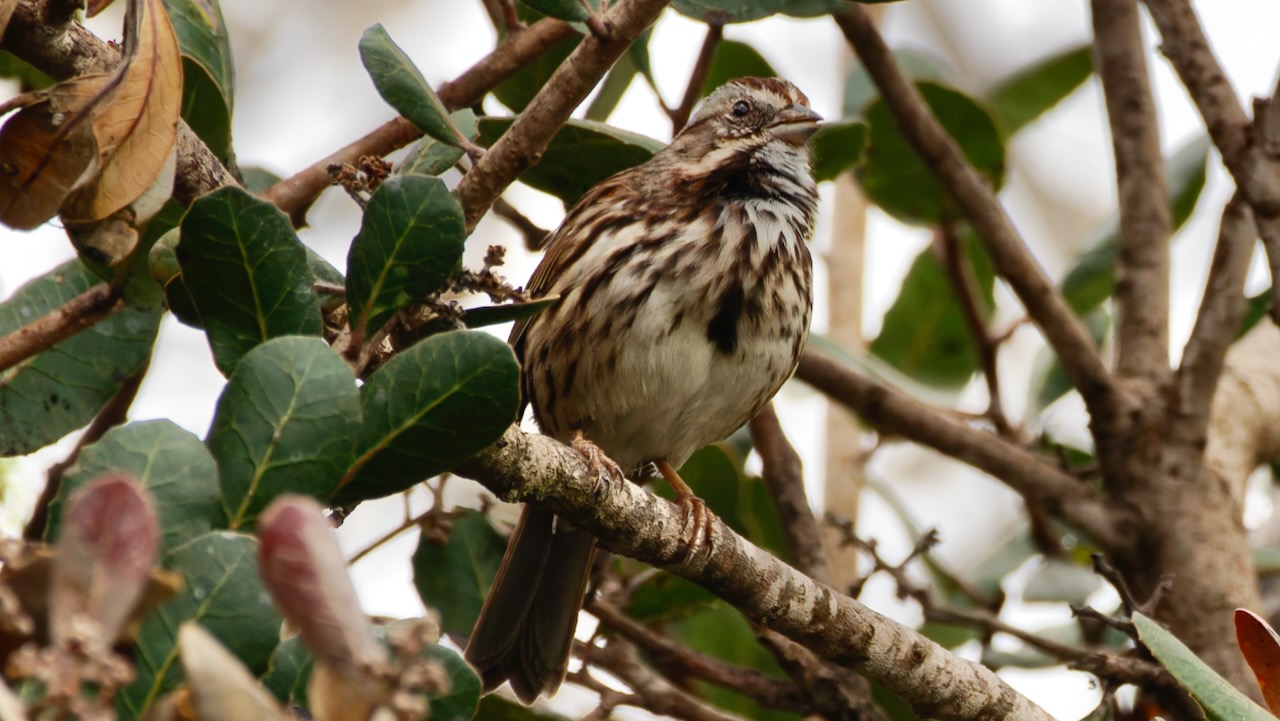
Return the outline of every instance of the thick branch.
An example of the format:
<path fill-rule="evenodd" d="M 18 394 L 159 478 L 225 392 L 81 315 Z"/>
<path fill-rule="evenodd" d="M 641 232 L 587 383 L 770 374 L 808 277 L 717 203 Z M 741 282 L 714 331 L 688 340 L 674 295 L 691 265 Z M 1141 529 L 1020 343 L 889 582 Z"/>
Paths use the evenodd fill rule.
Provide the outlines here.
<path fill-rule="evenodd" d="M 0 372 L 38 354 L 107 317 L 123 306 L 123 301 L 117 293 L 104 283 L 90 288 L 44 316 L 0 338 Z"/>
<path fill-rule="evenodd" d="M 1228 350 L 1239 328 L 1246 309 L 1243 290 L 1255 240 L 1253 217 L 1247 204 L 1237 195 L 1226 206 L 1222 216 L 1218 238 L 1201 305 L 1192 333 L 1184 349 L 1181 364 L 1177 372 L 1177 398 L 1180 413 L 1191 425 L 1186 430 L 1189 437 L 1203 437 L 1209 418 L 1209 412 Z"/>
<path fill-rule="evenodd" d="M 1080 392 L 1091 412 L 1098 417 L 1113 382 L 1088 332 L 1037 263 L 988 184 L 966 159 L 960 148 L 931 113 L 915 86 L 905 77 L 864 8 L 857 4 L 833 16 L 863 63 L 906 138 L 968 218 L 982 240 L 998 272 L 1011 286 L 1058 356 L 1070 381 Z"/>
<path fill-rule="evenodd" d="M 536 503 L 595 535 L 608 549 L 659 567 L 697 583 L 739 608 L 749 618 L 806 646 L 824 658 L 849 667 L 908 701 L 919 714 L 947 721 L 965 719 L 1047 719 L 1052 718 L 986 668 L 953 655 L 911 629 L 875 613 L 853 599 L 811 579 L 736 534 L 717 518 L 712 520 L 707 551 L 687 559 L 687 545 L 681 540 L 684 515 L 680 508 L 623 479 L 600 479 L 573 450 L 546 437 L 526 434 L 512 426 L 499 442 L 455 470 L 479 481 L 504 500 Z"/>
<path fill-rule="evenodd" d="M 1156 381 L 1168 372 L 1169 282 L 1169 240 L 1173 229 L 1164 174 L 1157 115 L 1150 85 L 1137 0 L 1092 0 L 1095 61 L 1104 91 L 1112 135 L 1117 180 L 1121 230 L 1117 247 L 1115 300 L 1117 308 L 1117 372 L 1124 377 L 1145 377 Z"/>
<path fill-rule="evenodd" d="M 1052 466 L 1025 449 L 995 435 L 969 427 L 960 421 L 939 413 L 899 391 L 879 383 L 810 348 L 803 353 L 796 376 L 821 391 L 830 398 L 849 407 L 882 432 L 901 436 L 973 466 L 1001 480 L 1029 500 L 1056 514 L 1106 547 L 1119 542 L 1126 533 L 1117 508 L 1089 485 Z"/>
<path fill-rule="evenodd" d="M 613 5 L 603 19 L 610 32 L 605 38 L 594 35 L 585 38 L 561 65 L 513 124 L 464 177 L 457 187 L 457 193 L 465 209 L 467 228 L 471 230 L 505 188 L 526 169 L 538 161 L 551 139 L 606 72 L 647 26 L 651 25 L 670 0 L 631 0 Z"/>
<path fill-rule="evenodd" d="M 452 111 L 479 103 L 487 92 L 525 65 L 571 35 L 573 31 L 566 22 L 548 18 L 539 21 L 528 28 L 509 34 L 495 50 L 454 80 L 439 87 L 437 94 L 446 108 Z M 328 169 L 329 165 L 353 163 L 364 155 L 383 156 L 421 137 L 423 132 L 402 117 L 397 117 L 361 138 L 338 150 L 291 177 L 278 183 L 266 192 L 266 198 L 282 209 L 298 226 L 303 223 L 306 210 L 330 183 Z"/>

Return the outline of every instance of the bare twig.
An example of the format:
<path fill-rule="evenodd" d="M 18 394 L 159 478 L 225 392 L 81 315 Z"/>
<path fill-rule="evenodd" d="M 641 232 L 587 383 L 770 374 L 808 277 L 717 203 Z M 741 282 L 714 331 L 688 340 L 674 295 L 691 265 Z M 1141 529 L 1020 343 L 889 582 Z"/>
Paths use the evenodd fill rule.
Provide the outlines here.
<path fill-rule="evenodd" d="M 670 0 L 633 0 L 612 6 L 603 18 L 610 30 L 607 37 L 586 37 L 561 65 L 511 126 L 463 178 L 456 189 L 463 206 L 468 230 L 472 229 L 506 187 L 522 172 L 536 161 L 552 138 L 609 68 L 666 6 Z"/>
<path fill-rule="evenodd" d="M 724 712 L 681 688 L 671 683 L 648 667 L 641 661 L 635 647 L 623 641 L 614 641 L 601 648 L 591 648 L 590 655 L 592 664 L 609 672 L 621 680 L 635 692 L 635 699 L 620 701 L 629 705 L 636 705 L 658 715 L 665 715 L 689 721 L 743 721 L 740 717 Z"/>
<path fill-rule="evenodd" d="M 116 393 L 98 413 L 90 425 L 77 441 L 75 446 L 65 459 L 51 466 L 46 473 L 46 484 L 37 502 L 32 516 L 23 530 L 23 538 L 34 541 L 43 539 L 48 526 L 50 505 L 61 490 L 63 474 L 76 462 L 84 448 L 100 440 L 108 430 L 125 422 L 130 408 L 150 365 L 149 356 L 141 368 L 122 383 Z"/>
<path fill-rule="evenodd" d="M 987 329 L 982 307 L 983 303 L 973 269 L 952 225 L 944 225 L 938 232 L 939 248 L 943 266 L 955 294 L 959 299 L 964 317 L 976 349 L 989 397 L 987 414 L 997 431 L 1004 436 L 1012 438 L 1015 434 L 1003 411 L 998 370 L 998 357 L 999 345 Z"/>
<path fill-rule="evenodd" d="M 1022 447 L 993 434 L 972 428 L 911 398 L 904 393 L 862 375 L 810 347 L 803 353 L 796 376 L 859 414 L 868 422 L 885 433 L 896 434 L 969 464 L 998 478 L 1025 497 L 1032 499 L 1106 547 L 1119 542 L 1124 533 L 1121 519 L 1124 512 L 1092 488 Z"/>
<path fill-rule="evenodd" d="M 824 583 L 831 583 L 831 574 L 826 553 L 822 543 L 821 532 L 807 499 L 805 491 L 802 461 L 785 436 L 773 406 L 769 402 L 750 423 L 751 436 L 763 462 L 763 475 L 780 517 L 784 533 L 797 567 L 803 572 Z"/>
<path fill-rule="evenodd" d="M 99 284 L 88 289 L 42 317 L 0 338 L 0 371 L 3 371 L 44 351 L 84 329 L 93 325 L 124 307 L 123 301 L 118 293 L 105 284 Z"/>
<path fill-rule="evenodd" d="M 1092 14 L 1095 37 L 1094 54 L 1108 109 L 1116 167 L 1120 217 L 1115 276 L 1117 371 L 1123 377 L 1142 377 L 1158 381 L 1168 374 L 1169 276 L 1169 240 L 1172 233 L 1171 213 L 1164 176 L 1157 115 L 1149 80 L 1137 0 L 1092 0 Z"/>
<path fill-rule="evenodd" d="M 551 232 L 540 227 L 521 212 L 503 197 L 499 196 L 494 202 L 493 209 L 494 213 L 508 222 L 522 235 L 526 249 L 530 251 L 541 251 L 550 238 Z"/>
<path fill-rule="evenodd" d="M 511 33 L 496 49 L 453 81 L 441 86 L 436 93 L 447 109 L 453 110 L 477 104 L 488 91 L 523 66 L 572 34 L 570 26 L 562 21 L 548 18 L 539 21 L 526 29 Z M 329 184 L 328 166 L 354 163 L 362 155 L 383 156 L 421 137 L 423 132 L 402 117 L 397 117 L 363 137 L 336 151 L 269 189 L 264 196 L 290 216 L 296 226 L 304 225 L 306 210 Z"/>
<path fill-rule="evenodd" d="M 872 78 L 906 138 L 961 209 L 983 241 L 997 271 L 1007 281 L 1056 352 L 1072 385 L 1078 389 L 1095 417 L 1107 411 L 1104 403 L 1110 399 L 1113 381 L 1087 330 L 1037 263 L 988 184 L 965 157 L 960 148 L 931 113 L 917 89 L 902 72 L 864 7 L 855 4 L 833 16 Z"/>
<path fill-rule="evenodd" d="M 702 89 L 706 81 L 714 55 L 723 37 L 723 21 L 712 17 L 707 22 L 707 32 L 689 78 L 683 98 L 678 107 L 666 109 L 672 124 L 672 133 L 677 133 L 686 125 L 694 107 L 702 94 Z"/>
<path fill-rule="evenodd" d="M 695 677 L 742 694 L 769 708 L 790 710 L 799 713 L 809 713 L 809 707 L 803 691 L 793 683 L 779 680 L 756 670 L 733 665 L 687 648 L 636 621 L 608 602 L 596 599 L 589 601 L 586 610 L 597 617 L 603 625 L 652 656 L 657 667 L 667 672 Z"/>
<path fill-rule="evenodd" d="M 1239 328 L 1246 309 L 1243 289 L 1253 249 L 1255 236 L 1252 212 L 1238 193 L 1225 207 L 1220 223 L 1219 234 L 1202 301 L 1192 333 L 1184 348 L 1176 379 L 1178 412 L 1192 425 L 1184 431 L 1189 437 L 1200 436 L 1205 433 L 1209 420 L 1210 408 L 1224 365 L 1227 351 Z"/>
<path fill-rule="evenodd" d="M 1170 714 L 1171 718 L 1191 720 L 1204 718 L 1203 710 L 1163 667 L 1152 661 L 1130 655 L 1098 654 L 1071 662 L 1070 668 L 1090 673 L 1112 686 L 1131 684 L 1156 694 L 1161 704 Z"/>

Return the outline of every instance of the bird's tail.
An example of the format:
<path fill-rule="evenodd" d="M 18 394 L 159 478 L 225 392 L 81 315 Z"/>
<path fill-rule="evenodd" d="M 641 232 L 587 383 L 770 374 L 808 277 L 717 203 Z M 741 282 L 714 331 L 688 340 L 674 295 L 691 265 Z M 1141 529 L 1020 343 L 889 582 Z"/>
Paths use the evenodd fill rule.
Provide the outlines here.
<path fill-rule="evenodd" d="M 511 538 L 494 583 L 484 603 L 465 652 L 465 659 L 479 671 L 486 692 L 509 680 L 516 694 L 524 703 L 531 703 L 539 694 L 556 690 L 565 677 L 578 615 L 581 609 L 596 547 L 596 539 L 585 531 L 569 528 L 552 513 L 526 506 Z"/>

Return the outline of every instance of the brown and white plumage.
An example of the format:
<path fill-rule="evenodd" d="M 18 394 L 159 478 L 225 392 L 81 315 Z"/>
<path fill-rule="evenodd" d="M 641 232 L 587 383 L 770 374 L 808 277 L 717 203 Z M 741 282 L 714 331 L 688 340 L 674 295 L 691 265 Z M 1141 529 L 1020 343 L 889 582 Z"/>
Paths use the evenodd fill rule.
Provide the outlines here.
<path fill-rule="evenodd" d="M 561 295 L 561 301 L 512 330 L 512 342 L 524 365 L 524 389 L 542 431 L 565 442 L 580 433 L 631 474 L 653 461 L 680 467 L 698 448 L 723 439 L 756 414 L 792 373 L 807 335 L 811 312 L 811 260 L 806 244 L 812 230 L 818 199 L 804 144 L 818 120 L 804 95 L 790 83 L 775 79 L 746 78 L 730 82 L 713 93 L 670 145 L 645 163 L 607 179 L 589 191 L 567 214 L 527 288 L 534 296 Z M 508 679 L 526 702 L 558 686 L 563 676 L 596 542 L 589 534 L 559 525 L 549 512 L 526 509 L 471 639 L 466 657 L 480 670 L 488 689 Z"/>

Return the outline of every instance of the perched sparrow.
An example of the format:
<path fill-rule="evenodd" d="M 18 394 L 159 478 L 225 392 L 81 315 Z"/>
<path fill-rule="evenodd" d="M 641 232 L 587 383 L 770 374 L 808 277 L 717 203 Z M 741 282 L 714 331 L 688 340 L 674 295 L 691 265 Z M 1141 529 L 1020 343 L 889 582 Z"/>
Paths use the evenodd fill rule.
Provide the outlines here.
<path fill-rule="evenodd" d="M 635 479 L 652 463 L 672 484 L 693 525 L 706 525 L 706 509 L 674 471 L 700 448 L 723 439 L 755 415 L 793 372 L 807 335 L 811 314 L 811 259 L 806 244 L 812 232 L 818 198 L 805 145 L 820 120 L 796 86 L 778 79 L 745 78 L 732 81 L 713 92 L 671 144 L 645 163 L 607 179 L 590 190 L 567 214 L 527 287 L 534 296 L 560 294 L 559 302 L 514 329 L 510 339 L 523 364 L 525 395 L 543 432 L 593 455 L 593 444 Z M 526 506 L 467 647 L 466 657 L 479 671 L 488 690 L 509 679 L 517 696 L 527 703 L 562 683 L 597 543 L 589 533 L 561 523 L 549 512 Z"/>

